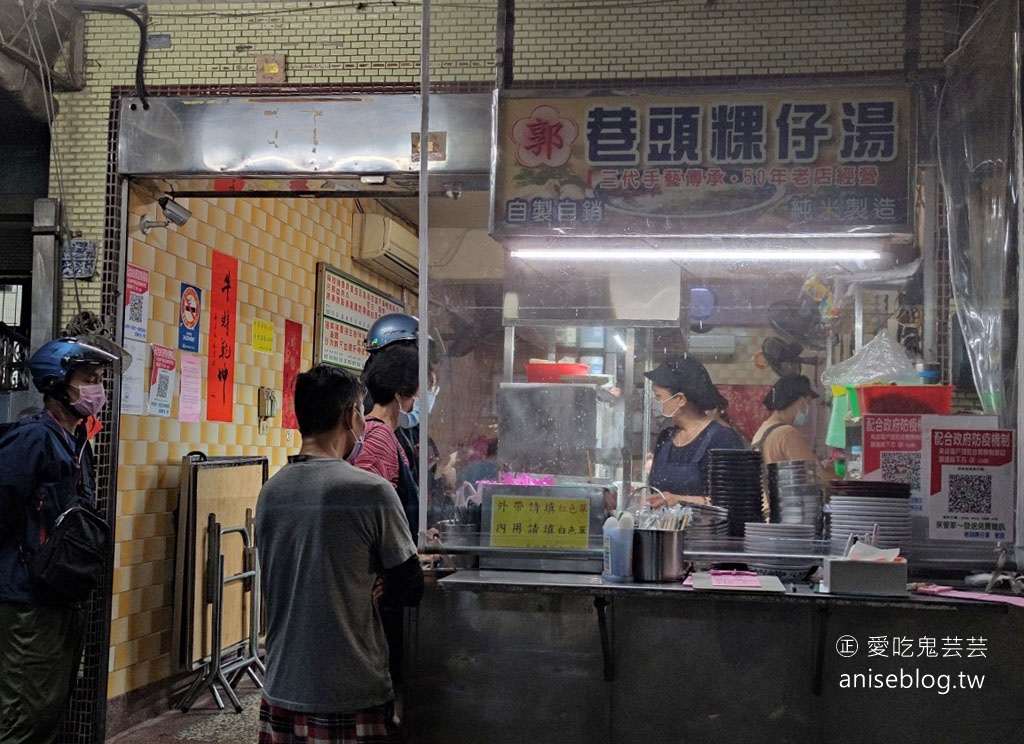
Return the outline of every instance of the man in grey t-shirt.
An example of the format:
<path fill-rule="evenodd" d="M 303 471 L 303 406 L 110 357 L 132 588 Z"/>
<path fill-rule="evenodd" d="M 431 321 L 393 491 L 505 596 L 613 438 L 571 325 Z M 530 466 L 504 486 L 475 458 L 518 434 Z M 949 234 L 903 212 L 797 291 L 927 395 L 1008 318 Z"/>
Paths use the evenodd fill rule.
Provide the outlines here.
<path fill-rule="evenodd" d="M 399 731 L 392 715 L 393 691 L 388 670 L 388 653 L 375 595 L 411 607 L 422 598 L 423 575 L 399 499 L 390 482 L 345 462 L 365 427 L 362 409 L 362 387 L 354 374 L 321 364 L 295 378 L 295 409 L 302 438 L 300 453 L 263 485 L 256 510 L 256 540 L 262 572 L 261 587 L 266 608 L 267 670 L 260 715 L 260 742 L 279 744 L 301 737 L 303 741 L 398 741 Z"/>

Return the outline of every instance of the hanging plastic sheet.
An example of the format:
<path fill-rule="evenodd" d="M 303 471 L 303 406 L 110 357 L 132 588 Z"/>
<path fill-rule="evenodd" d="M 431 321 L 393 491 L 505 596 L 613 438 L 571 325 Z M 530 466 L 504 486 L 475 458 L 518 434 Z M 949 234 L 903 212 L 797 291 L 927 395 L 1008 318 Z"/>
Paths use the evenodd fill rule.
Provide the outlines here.
<path fill-rule="evenodd" d="M 991 3 L 964 36 L 958 49 L 947 61 L 947 81 L 939 103 L 939 157 L 947 210 L 953 295 L 978 393 L 985 413 L 998 414 L 1001 425 L 1010 426 L 1015 421 L 1017 312 L 1017 152 L 1020 128 L 1020 99 L 1013 93 L 1020 90 L 1019 51 L 1015 46 L 1019 27 L 1019 3 L 1015 0 Z"/>

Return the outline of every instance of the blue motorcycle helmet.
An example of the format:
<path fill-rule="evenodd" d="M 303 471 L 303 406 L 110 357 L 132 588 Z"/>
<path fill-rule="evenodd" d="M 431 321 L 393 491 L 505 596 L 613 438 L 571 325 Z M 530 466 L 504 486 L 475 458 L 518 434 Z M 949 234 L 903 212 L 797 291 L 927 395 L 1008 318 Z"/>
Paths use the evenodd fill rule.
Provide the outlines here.
<path fill-rule="evenodd" d="M 365 344 L 365 350 L 371 354 L 395 342 L 418 342 L 419 336 L 419 322 L 417 317 L 401 313 L 392 313 L 382 316 L 373 323 L 367 333 Z M 428 340 L 428 357 L 431 364 L 438 364 L 445 353 L 445 345 L 442 338 L 436 331 L 432 331 Z"/>
<path fill-rule="evenodd" d="M 382 316 L 374 322 L 368 330 L 365 345 L 366 350 L 371 353 L 385 347 L 389 344 L 398 341 L 416 341 L 418 337 L 419 321 L 415 316 L 399 313 L 390 313 Z"/>
<path fill-rule="evenodd" d="M 43 394 L 59 397 L 64 393 L 67 384 L 75 370 L 85 366 L 109 366 L 119 363 L 122 372 L 131 364 L 131 355 L 116 344 L 102 337 L 85 335 L 74 337 L 62 337 L 48 342 L 39 348 L 30 358 L 28 364 L 34 386 Z"/>

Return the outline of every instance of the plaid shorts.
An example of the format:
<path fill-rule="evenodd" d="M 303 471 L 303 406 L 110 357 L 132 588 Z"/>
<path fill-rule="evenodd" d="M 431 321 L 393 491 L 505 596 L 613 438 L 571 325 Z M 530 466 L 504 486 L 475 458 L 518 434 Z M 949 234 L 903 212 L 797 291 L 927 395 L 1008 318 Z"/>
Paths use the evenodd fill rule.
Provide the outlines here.
<path fill-rule="evenodd" d="M 265 699 L 261 699 L 258 744 L 398 744 L 400 737 L 399 726 L 393 721 L 393 704 L 389 703 L 349 713 L 327 714 L 315 714 L 295 712 L 268 704 Z"/>

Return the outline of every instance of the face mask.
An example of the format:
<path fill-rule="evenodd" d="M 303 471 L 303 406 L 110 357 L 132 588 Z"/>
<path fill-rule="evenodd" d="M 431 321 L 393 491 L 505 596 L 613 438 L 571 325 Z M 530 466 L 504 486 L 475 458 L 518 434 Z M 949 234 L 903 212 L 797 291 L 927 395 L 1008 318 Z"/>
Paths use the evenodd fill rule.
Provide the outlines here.
<path fill-rule="evenodd" d="M 400 406 L 398 421 L 399 428 L 410 429 L 415 428 L 419 423 L 419 397 L 413 398 L 413 406 L 409 412 L 402 411 Z"/>
<path fill-rule="evenodd" d="M 352 449 L 345 459 L 348 463 L 354 463 L 363 448 L 363 443 L 365 432 L 365 422 L 362 415 L 357 411 L 353 414 L 352 423 L 352 431 L 354 432 L 356 422 L 362 422 L 362 430 L 356 438 Z"/>
<path fill-rule="evenodd" d="M 414 428 L 419 425 L 420 411 L 420 398 L 416 396 L 411 411 L 407 413 L 400 410 L 399 417 L 399 427 L 409 429 Z M 428 392 L 428 413 L 432 412 L 437 394 L 436 386 Z"/>
<path fill-rule="evenodd" d="M 797 427 L 801 427 L 805 425 L 807 421 L 809 412 L 808 408 L 803 408 L 798 411 L 794 419 L 793 425 Z"/>
<path fill-rule="evenodd" d="M 76 388 L 79 394 L 78 399 L 72 404 L 72 408 L 81 415 L 86 418 L 98 414 L 106 404 L 107 398 L 103 384 L 91 384 L 81 386 Z"/>
<path fill-rule="evenodd" d="M 680 394 L 676 394 L 671 396 L 663 401 L 660 401 L 655 397 L 652 404 L 655 415 L 666 417 L 671 417 L 678 411 L 681 405 L 677 405 L 671 412 L 665 411 L 665 405 L 678 396 Z"/>
<path fill-rule="evenodd" d="M 658 400 L 656 397 L 652 397 L 652 404 L 651 402 L 652 413 L 656 416 L 663 416 L 662 409 L 662 401 Z"/>
<path fill-rule="evenodd" d="M 345 458 L 346 461 L 354 464 L 363 446 L 363 437 L 359 436 L 356 440 L 352 450 Z"/>

